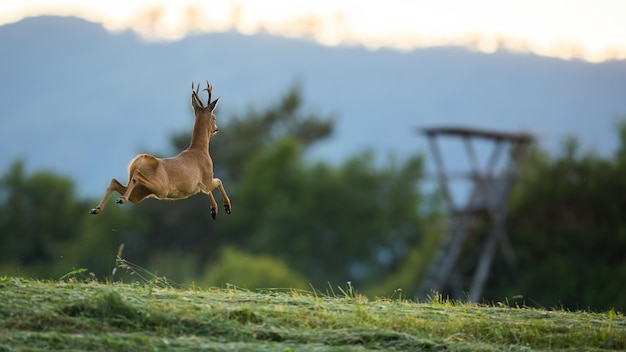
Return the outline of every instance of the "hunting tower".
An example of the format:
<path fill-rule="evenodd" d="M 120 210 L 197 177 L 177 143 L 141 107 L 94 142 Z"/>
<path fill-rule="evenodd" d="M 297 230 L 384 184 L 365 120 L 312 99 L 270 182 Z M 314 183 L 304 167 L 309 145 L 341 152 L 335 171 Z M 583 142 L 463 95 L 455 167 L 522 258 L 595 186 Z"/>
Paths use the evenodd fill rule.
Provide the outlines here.
<path fill-rule="evenodd" d="M 448 206 L 450 221 L 434 253 L 418 288 L 418 296 L 424 297 L 433 291 L 449 293 L 453 298 L 461 299 L 467 297 L 473 302 L 481 299 L 484 285 L 488 276 L 496 250 L 500 248 L 506 262 L 511 270 L 515 271 L 515 260 L 514 253 L 506 232 L 507 201 L 519 174 L 520 166 L 534 138 L 530 134 L 501 132 L 459 127 L 421 128 L 419 133 L 426 136 L 435 165 L 439 186 Z M 460 140 L 465 149 L 469 164 L 469 172 L 452 173 L 445 169 L 439 141 L 443 138 Z M 457 204 L 451 190 L 451 183 L 458 178 L 468 181 L 469 191 L 466 201 L 462 204 Z M 487 146 L 486 165 L 481 165 L 475 146 L 477 141 Z M 481 233 L 476 233 L 477 224 L 482 229 Z"/>

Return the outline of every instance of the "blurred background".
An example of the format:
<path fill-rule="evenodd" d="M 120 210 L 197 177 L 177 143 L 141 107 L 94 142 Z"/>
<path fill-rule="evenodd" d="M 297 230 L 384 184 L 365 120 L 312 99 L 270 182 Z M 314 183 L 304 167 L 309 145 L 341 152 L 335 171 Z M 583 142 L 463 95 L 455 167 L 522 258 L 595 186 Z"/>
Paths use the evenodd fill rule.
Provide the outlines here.
<path fill-rule="evenodd" d="M 620 17 L 626 5 L 617 1 L 473 1 L 407 2 L 388 0 L 383 8 L 371 2 L 343 1 L 176 1 L 21 1 L 1 1 L 0 25 L 0 274 L 55 279 L 82 267 L 100 280 L 117 280 L 113 273 L 120 244 L 124 244 L 123 258 L 173 282 L 209 287 L 230 284 L 251 288 L 326 288 L 349 283 L 368 296 L 426 297 L 417 293 L 419 284 L 450 221 L 450 211 L 432 175 L 435 168 L 425 140 L 415 129 L 434 126 L 462 126 L 531 134 L 536 138 L 520 171 L 519 181 L 508 199 L 507 233 L 516 258 L 514 270 L 496 253 L 483 292 L 484 302 L 519 301 L 529 305 L 575 309 L 626 309 L 626 87 L 626 26 Z M 210 148 L 216 175 L 222 179 L 233 203 L 233 214 L 210 219 L 208 199 L 202 194 L 183 201 L 116 205 L 112 199 L 100 216 L 89 215 L 113 177 L 125 183 L 128 163 L 139 152 L 171 157 L 187 146 L 194 121 L 189 99 L 191 81 L 212 82 L 214 95 L 223 97 L 217 110 L 220 132 L 212 138 Z M 447 168 L 466 171 L 469 162 L 457 146 L 443 147 Z M 467 185 L 454 186 L 454 197 L 466 198 Z M 471 239 L 459 258 L 472 253 Z M 475 242 L 486 228 L 477 225 Z M 478 145 L 478 155 L 486 156 L 486 147 Z"/>

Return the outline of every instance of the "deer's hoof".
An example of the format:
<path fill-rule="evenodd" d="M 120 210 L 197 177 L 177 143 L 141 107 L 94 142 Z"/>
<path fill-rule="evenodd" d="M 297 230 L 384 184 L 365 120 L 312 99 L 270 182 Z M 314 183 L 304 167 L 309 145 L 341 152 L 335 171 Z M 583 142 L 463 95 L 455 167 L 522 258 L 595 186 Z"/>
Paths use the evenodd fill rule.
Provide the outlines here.
<path fill-rule="evenodd" d="M 231 212 L 231 208 L 229 204 L 225 204 L 224 207 L 227 214 L 230 214 Z"/>
<path fill-rule="evenodd" d="M 217 212 L 215 207 L 211 207 L 210 210 L 211 217 L 214 219 L 216 219 L 216 216 Z"/>
<path fill-rule="evenodd" d="M 121 197 L 117 199 L 116 202 L 116 203 L 121 204 L 127 203 L 125 202 L 127 201 L 125 197 Z"/>
<path fill-rule="evenodd" d="M 101 208 L 97 207 L 98 208 L 94 208 L 89 211 L 89 214 L 97 215 L 98 214 L 101 212 Z"/>

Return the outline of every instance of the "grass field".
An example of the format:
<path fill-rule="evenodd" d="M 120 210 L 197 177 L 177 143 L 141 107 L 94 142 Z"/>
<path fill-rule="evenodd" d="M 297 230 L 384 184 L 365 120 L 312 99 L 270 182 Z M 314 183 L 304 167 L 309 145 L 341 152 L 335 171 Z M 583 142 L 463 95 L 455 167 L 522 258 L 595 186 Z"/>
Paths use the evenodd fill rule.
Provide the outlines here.
<path fill-rule="evenodd" d="M 626 350 L 626 319 L 623 314 L 611 311 L 602 313 L 503 307 L 451 302 L 436 296 L 427 302 L 417 303 L 400 298 L 371 300 L 357 294 L 350 288 L 332 290 L 329 294 L 295 291 L 278 291 L 256 292 L 234 288 L 205 289 L 173 287 L 155 284 L 127 284 L 68 281 L 39 281 L 0 276 L 0 351 L 55 350 L 107 350 L 130 351 L 157 350 L 216 351 L 224 350 L 271 351 L 445 350 L 449 351 L 498 350 L 518 351 L 567 349 L 572 350 Z"/>

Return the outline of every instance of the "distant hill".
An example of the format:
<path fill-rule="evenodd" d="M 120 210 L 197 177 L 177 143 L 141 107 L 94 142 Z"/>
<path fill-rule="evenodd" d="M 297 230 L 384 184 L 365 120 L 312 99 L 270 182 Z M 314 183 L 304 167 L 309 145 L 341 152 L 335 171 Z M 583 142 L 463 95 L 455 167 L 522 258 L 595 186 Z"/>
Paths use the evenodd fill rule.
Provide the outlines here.
<path fill-rule="evenodd" d="M 176 42 L 147 43 L 131 32 L 109 33 L 99 25 L 75 18 L 55 17 L 37 17 L 0 27 L 0 78 L 0 173 L 16 158 L 24 158 L 29 168 L 48 168 L 74 177 L 84 195 L 100 196 L 112 176 L 126 180 L 126 165 L 136 153 L 142 151 L 168 153 L 169 137 L 173 132 L 190 129 L 193 122 L 189 100 L 190 81 L 208 79 L 213 83 L 215 94 L 223 97 L 217 115 L 224 119 L 251 104 L 261 108 L 276 100 L 296 81 L 300 82 L 309 109 L 337 116 L 336 132 L 333 138 L 315 148 L 310 157 L 338 161 L 366 148 L 373 148 L 382 159 L 392 152 L 402 156 L 426 150 L 424 140 L 414 135 L 414 126 L 450 125 L 454 124 L 535 133 L 543 145 L 554 150 L 566 134 L 579 135 L 585 148 L 594 148 L 605 155 L 616 148 L 615 121 L 626 114 L 626 60 L 597 64 L 540 57 L 528 54 L 501 52 L 485 54 L 454 47 L 419 49 L 408 52 L 389 50 L 371 51 L 361 47 L 329 47 L 305 40 L 290 39 L 263 34 L 248 36 L 233 32 L 195 35 Z"/>

